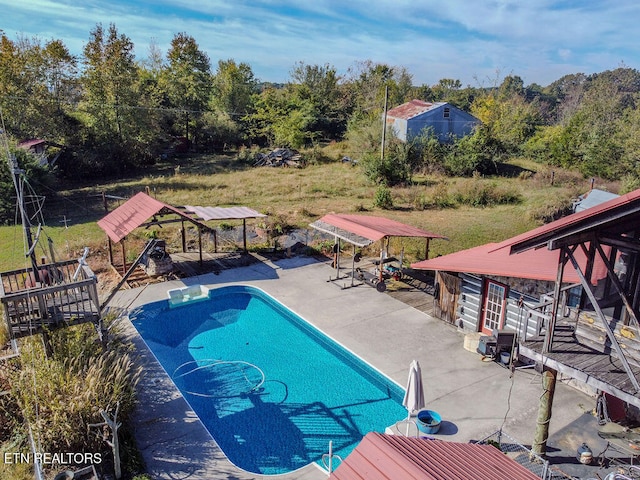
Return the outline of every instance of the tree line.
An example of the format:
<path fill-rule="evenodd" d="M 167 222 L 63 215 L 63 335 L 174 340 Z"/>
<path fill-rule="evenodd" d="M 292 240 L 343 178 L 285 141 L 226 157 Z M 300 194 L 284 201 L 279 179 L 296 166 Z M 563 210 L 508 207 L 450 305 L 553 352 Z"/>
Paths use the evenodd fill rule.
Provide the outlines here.
<path fill-rule="evenodd" d="M 354 155 L 362 159 L 366 174 L 374 181 L 389 184 L 407 181 L 416 170 L 436 171 L 452 175 L 493 172 L 498 163 L 522 155 L 546 164 L 578 169 L 583 175 L 623 180 L 630 188 L 640 185 L 640 113 L 637 107 L 640 89 L 640 72 L 624 65 L 604 73 L 566 75 L 547 86 L 527 85 L 516 74 L 489 80 L 490 85 L 464 86 L 459 80 L 444 78 L 434 85 L 415 86 L 411 74 L 403 67 L 365 61 L 357 62 L 342 75 L 331 64 L 309 65 L 302 61 L 293 64 L 288 83 L 278 85 L 259 81 L 248 64 L 229 59 L 213 63 L 190 34 L 176 33 L 166 53 L 153 43 L 143 60 L 136 60 L 133 41 L 114 26 L 95 25 L 79 58 L 71 54 L 63 41 L 20 37 L 13 40 L 0 31 L 0 108 L 5 132 L 13 142 L 38 137 L 66 146 L 56 166 L 59 176 L 87 177 L 121 173 L 151 164 L 181 143 L 196 152 L 213 152 L 245 146 L 309 147 L 331 141 L 346 141 Z M 475 115 L 482 122 L 472 135 L 442 145 L 428 131 L 405 145 L 392 139 L 384 157 L 380 156 L 381 117 L 387 91 L 389 108 L 415 98 L 427 101 L 444 101 Z"/>

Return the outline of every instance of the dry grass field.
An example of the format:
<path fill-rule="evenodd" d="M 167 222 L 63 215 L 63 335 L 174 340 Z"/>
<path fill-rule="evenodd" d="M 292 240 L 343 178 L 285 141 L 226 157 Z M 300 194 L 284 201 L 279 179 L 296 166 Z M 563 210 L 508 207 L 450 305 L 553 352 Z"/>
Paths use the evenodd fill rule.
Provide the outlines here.
<path fill-rule="evenodd" d="M 391 188 L 393 207 L 385 210 L 373 206 L 378 187 L 367 180 L 359 166 L 328 159 L 300 168 L 253 167 L 251 162 L 238 160 L 235 155 L 201 155 L 170 160 L 150 167 L 134 176 L 40 193 L 47 195 L 46 224 L 39 242 L 46 247 L 48 236 L 53 240 L 59 259 L 79 257 L 84 246 L 91 247 L 90 262 L 100 273 L 106 260 L 106 238 L 96 221 L 125 200 L 110 199 L 104 206 L 102 194 L 124 199 L 145 190 L 158 199 L 171 205 L 246 206 L 269 215 L 270 224 L 291 228 L 303 228 L 326 213 L 355 213 L 383 216 L 443 235 L 450 239 L 431 242 L 430 256 L 441 255 L 489 242 L 497 242 L 537 226 L 552 213 L 570 204 L 571 200 L 590 188 L 590 180 L 573 173 L 550 168 L 524 160 L 508 165 L 511 176 L 455 178 L 430 175 L 416 175 L 412 185 Z M 25 266 L 23 240 L 20 226 L 0 227 L 0 269 L 6 270 Z M 407 239 L 394 239 L 391 248 L 404 248 L 408 262 L 424 259 L 424 242 Z M 156 233 L 168 241 L 169 248 L 178 248 L 179 234 L 170 226 L 165 226 Z M 141 228 L 128 240 L 129 244 L 144 243 L 150 232 Z M 597 187 L 616 192 L 617 185 L 596 183 Z M 211 227 L 222 228 L 241 224 L 230 220 L 225 225 L 212 223 Z M 37 253 L 48 256 L 48 247 Z M 500 204 L 500 198 L 507 198 L 510 203 Z M 255 226 L 258 221 L 249 221 L 249 227 Z"/>

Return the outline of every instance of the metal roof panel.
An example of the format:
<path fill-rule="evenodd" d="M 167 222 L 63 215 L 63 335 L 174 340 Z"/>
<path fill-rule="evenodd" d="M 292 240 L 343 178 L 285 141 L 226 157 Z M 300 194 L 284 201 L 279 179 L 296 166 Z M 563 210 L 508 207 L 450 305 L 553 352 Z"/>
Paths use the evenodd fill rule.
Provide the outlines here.
<path fill-rule="evenodd" d="M 184 209 L 195 214 L 199 217 L 206 221 L 211 220 L 222 220 L 241 219 L 266 217 L 267 215 L 258 212 L 250 208 L 242 206 L 238 207 L 217 207 L 205 206 L 207 207 L 185 205 Z"/>
<path fill-rule="evenodd" d="M 426 231 L 397 221 L 381 217 L 362 215 L 334 214 L 327 214 L 318 221 L 359 236 L 374 242 L 388 236 L 409 237 L 438 238 L 444 239 L 444 236 Z"/>
<path fill-rule="evenodd" d="M 98 221 L 98 225 L 102 228 L 112 241 L 117 243 L 134 230 L 142 225 L 150 218 L 157 214 L 164 209 L 176 214 L 202 227 L 207 228 L 206 225 L 199 222 L 194 218 L 177 208 L 157 200 L 142 192 L 140 192 Z"/>
<path fill-rule="evenodd" d="M 449 442 L 433 439 L 387 435 L 371 431 L 363 439 L 353 452 L 329 475 L 329 480 L 446 480 L 493 480 L 497 478 L 508 478 L 512 480 L 540 480 L 537 476 L 493 446 L 468 443 Z"/>
<path fill-rule="evenodd" d="M 435 109 L 445 104 L 447 102 L 440 102 L 432 103 L 414 99 L 387 111 L 387 117 L 390 117 L 403 119 L 407 119 L 413 118 L 431 110 Z"/>

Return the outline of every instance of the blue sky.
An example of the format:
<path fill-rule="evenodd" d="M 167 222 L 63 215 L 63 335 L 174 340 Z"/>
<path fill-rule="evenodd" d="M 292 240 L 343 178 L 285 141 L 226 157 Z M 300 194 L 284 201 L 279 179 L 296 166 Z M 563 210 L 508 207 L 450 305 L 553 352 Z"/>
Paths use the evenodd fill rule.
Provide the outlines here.
<path fill-rule="evenodd" d="M 191 35 L 211 60 L 214 71 L 218 61 L 230 59 L 248 63 L 259 81 L 286 82 L 296 62 L 334 66 L 342 76 L 359 62 L 368 60 L 406 68 L 413 76 L 414 84 L 435 84 L 442 78 L 459 79 L 464 85 L 489 86 L 508 75 L 519 75 L 527 85 L 533 83 L 545 86 L 564 75 L 579 72 L 589 74 L 624 66 L 640 69 L 640 2 L 633 0 L 594 1 L 514 0 L 192 0 L 0 0 L 0 29 L 13 40 L 21 36 L 63 40 L 73 54 L 80 55 L 92 29 L 100 22 L 106 28 L 111 22 L 134 42 L 137 59 L 145 58 L 153 41 L 165 54 L 174 35 L 182 31 Z"/>

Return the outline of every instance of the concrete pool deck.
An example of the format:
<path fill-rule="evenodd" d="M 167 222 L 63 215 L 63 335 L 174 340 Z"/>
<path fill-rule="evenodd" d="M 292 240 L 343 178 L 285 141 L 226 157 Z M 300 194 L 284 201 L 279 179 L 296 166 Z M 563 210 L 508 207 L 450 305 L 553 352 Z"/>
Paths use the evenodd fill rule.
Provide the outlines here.
<path fill-rule="evenodd" d="M 459 442 L 483 439 L 501 429 L 520 443 L 530 446 L 534 435 L 541 387 L 540 376 L 531 369 L 517 370 L 514 374 L 494 362 L 483 362 L 480 356 L 463 348 L 464 334 L 452 326 L 436 319 L 366 285 L 345 289 L 339 288 L 344 282 L 329 282 L 329 277 L 336 274 L 327 264 L 308 257 L 296 257 L 275 262 L 265 261 L 245 267 L 174 281 L 119 292 L 110 305 L 130 311 L 140 305 L 167 298 L 167 290 L 188 285 L 201 284 L 211 288 L 235 284 L 252 285 L 267 292 L 303 318 L 404 387 L 411 361 L 417 358 L 422 369 L 426 407 L 440 413 L 444 423 L 435 438 Z M 137 346 L 144 371 L 139 387 L 139 405 L 134 416 L 135 435 L 150 475 L 155 479 L 230 479 L 318 480 L 327 478 L 327 474 L 314 464 L 286 475 L 268 476 L 249 473 L 235 467 L 226 458 L 146 347 L 126 317 L 120 324 Z M 566 456 L 569 464 L 582 443 L 587 441 L 595 456 L 604 448 L 589 432 L 596 419 L 588 413 L 595 407 L 595 398 L 559 382 L 556 388 L 550 429 L 551 439 L 556 438 L 552 451 Z"/>

